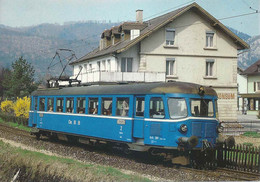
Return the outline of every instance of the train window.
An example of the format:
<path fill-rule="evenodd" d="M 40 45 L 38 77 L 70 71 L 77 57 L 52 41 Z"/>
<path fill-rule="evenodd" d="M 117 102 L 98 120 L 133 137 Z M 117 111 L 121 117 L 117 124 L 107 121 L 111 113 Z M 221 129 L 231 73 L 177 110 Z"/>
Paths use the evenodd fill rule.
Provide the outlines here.
<path fill-rule="evenodd" d="M 216 99 L 215 101 L 215 110 L 216 116 L 218 119 L 219 114 L 218 116 L 218 104 Z"/>
<path fill-rule="evenodd" d="M 30 104 L 30 110 L 33 110 L 33 99 L 31 97 Z"/>
<path fill-rule="evenodd" d="M 128 116 L 129 110 L 129 98 L 117 98 L 116 107 L 116 115 L 119 116 Z"/>
<path fill-rule="evenodd" d="M 192 116 L 201 117 L 213 117 L 214 115 L 213 104 L 212 100 L 204 99 L 192 99 L 191 102 L 191 110 Z"/>
<path fill-rule="evenodd" d="M 164 110 L 164 106 L 162 98 L 156 97 L 152 98 L 151 97 L 150 104 L 150 118 L 164 118 L 165 114 Z"/>
<path fill-rule="evenodd" d="M 45 111 L 45 98 L 40 98 L 39 109 L 39 111 Z"/>
<path fill-rule="evenodd" d="M 63 98 L 57 98 L 56 107 L 57 105 L 56 110 L 58 112 L 63 112 L 64 100 Z"/>
<path fill-rule="evenodd" d="M 102 105 L 101 110 L 102 115 L 112 115 L 112 98 L 102 98 L 102 104 L 101 107 Z"/>
<path fill-rule="evenodd" d="M 54 104 L 54 98 L 48 98 L 47 105 L 48 112 L 53 112 Z"/>
<path fill-rule="evenodd" d="M 35 110 L 37 110 L 37 106 L 38 100 L 36 96 L 34 99 L 34 104 Z"/>
<path fill-rule="evenodd" d="M 74 98 L 67 98 L 66 101 L 66 112 L 69 113 L 73 113 L 74 109 Z"/>
<path fill-rule="evenodd" d="M 136 114 L 135 115 L 140 117 L 144 117 L 144 110 L 145 102 L 144 97 L 139 97 L 137 98 L 136 99 Z"/>
<path fill-rule="evenodd" d="M 83 96 L 82 98 L 77 98 L 77 113 L 85 113 L 86 100 Z"/>
<path fill-rule="evenodd" d="M 170 118 L 173 118 L 174 119 L 186 117 L 188 113 L 187 112 L 187 105 L 185 99 L 181 98 L 169 98 L 168 101 L 168 105 Z"/>
<path fill-rule="evenodd" d="M 89 105 L 88 103 L 89 108 L 89 112 L 87 113 L 92 114 L 98 114 L 98 98 L 89 98 Z"/>

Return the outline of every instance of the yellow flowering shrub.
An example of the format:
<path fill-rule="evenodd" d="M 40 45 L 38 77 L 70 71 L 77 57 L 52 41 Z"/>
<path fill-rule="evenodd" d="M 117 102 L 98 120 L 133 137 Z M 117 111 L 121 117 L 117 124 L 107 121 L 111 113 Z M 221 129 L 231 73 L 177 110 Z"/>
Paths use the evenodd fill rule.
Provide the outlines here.
<path fill-rule="evenodd" d="M 14 105 L 14 112 L 16 117 L 22 117 L 29 118 L 30 102 L 30 98 L 28 97 L 24 97 L 22 98 L 17 98 L 17 100 Z"/>
<path fill-rule="evenodd" d="M 12 113 L 14 110 L 14 103 L 13 102 L 9 100 L 6 100 L 2 102 L 1 105 L 1 110 L 4 112 L 8 113 Z"/>

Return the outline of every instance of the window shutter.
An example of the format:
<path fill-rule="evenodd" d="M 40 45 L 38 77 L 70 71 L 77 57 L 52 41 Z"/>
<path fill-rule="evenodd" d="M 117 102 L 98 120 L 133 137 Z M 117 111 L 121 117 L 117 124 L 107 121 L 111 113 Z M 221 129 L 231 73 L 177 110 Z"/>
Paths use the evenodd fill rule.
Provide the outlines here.
<path fill-rule="evenodd" d="M 166 75 L 169 75 L 169 61 L 166 61 Z"/>
<path fill-rule="evenodd" d="M 256 82 L 254 82 L 254 93 L 256 90 Z"/>
<path fill-rule="evenodd" d="M 175 30 L 173 29 L 166 29 L 166 40 L 170 41 L 174 41 L 175 34 Z"/>

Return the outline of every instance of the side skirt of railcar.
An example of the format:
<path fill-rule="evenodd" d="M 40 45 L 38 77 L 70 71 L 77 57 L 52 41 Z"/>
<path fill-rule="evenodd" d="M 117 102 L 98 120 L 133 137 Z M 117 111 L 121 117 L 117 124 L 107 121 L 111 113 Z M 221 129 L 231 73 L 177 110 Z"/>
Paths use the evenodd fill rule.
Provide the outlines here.
<path fill-rule="evenodd" d="M 38 140 L 41 136 L 45 136 L 52 140 L 58 140 L 75 143 L 79 143 L 93 146 L 106 145 L 111 147 L 115 149 L 123 151 L 125 154 L 129 154 L 133 151 L 143 152 L 147 152 L 151 156 L 161 157 L 165 161 L 169 161 L 174 164 L 187 165 L 198 165 L 197 159 L 203 156 L 207 156 L 207 161 L 212 161 L 210 153 L 204 151 L 196 150 L 181 150 L 180 148 L 172 147 L 167 148 L 167 147 L 154 146 L 146 145 L 139 143 L 129 143 L 113 140 L 82 135 L 54 131 L 42 129 L 38 129 L 33 126 L 31 134 L 36 136 Z"/>

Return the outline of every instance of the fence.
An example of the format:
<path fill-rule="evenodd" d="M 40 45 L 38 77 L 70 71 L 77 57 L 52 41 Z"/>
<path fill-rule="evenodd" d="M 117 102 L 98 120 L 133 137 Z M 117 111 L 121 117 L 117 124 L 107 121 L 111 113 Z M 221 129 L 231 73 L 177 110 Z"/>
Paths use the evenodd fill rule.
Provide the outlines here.
<path fill-rule="evenodd" d="M 245 121 L 235 122 L 223 121 L 221 122 L 224 127 L 224 129 L 223 133 L 229 135 L 239 135 L 244 133 L 250 131 L 260 132 L 260 121 Z"/>
<path fill-rule="evenodd" d="M 221 146 L 220 146 L 216 153 L 218 165 L 220 167 L 225 167 L 231 169 L 242 171 L 257 173 L 260 173 L 260 147 L 255 147 L 243 145 L 235 145 L 234 147 L 230 148 L 229 148 L 225 145 Z"/>

